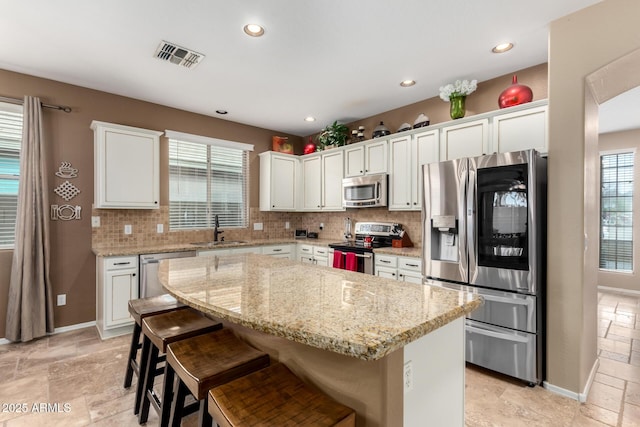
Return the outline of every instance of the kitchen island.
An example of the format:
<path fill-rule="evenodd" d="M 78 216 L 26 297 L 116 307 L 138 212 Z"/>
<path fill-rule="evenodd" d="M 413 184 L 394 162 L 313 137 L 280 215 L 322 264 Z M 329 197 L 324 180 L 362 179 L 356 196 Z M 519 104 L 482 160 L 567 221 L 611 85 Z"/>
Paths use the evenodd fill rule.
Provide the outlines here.
<path fill-rule="evenodd" d="M 300 377 L 356 411 L 358 426 L 385 426 L 464 425 L 464 316 L 482 303 L 476 295 L 434 287 L 404 283 L 368 275 L 306 264 L 254 254 L 217 257 L 200 257 L 165 260 L 160 263 L 159 278 L 164 287 L 180 301 L 220 320 L 245 340 L 286 365 Z"/>

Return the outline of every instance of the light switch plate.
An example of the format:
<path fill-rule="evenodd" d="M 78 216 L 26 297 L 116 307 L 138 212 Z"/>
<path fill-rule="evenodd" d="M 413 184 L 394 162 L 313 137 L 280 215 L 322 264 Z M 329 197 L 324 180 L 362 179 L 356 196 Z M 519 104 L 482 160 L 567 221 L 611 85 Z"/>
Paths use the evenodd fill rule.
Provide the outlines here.
<path fill-rule="evenodd" d="M 57 306 L 62 306 L 66 305 L 66 294 L 61 294 L 57 295 Z"/>
<path fill-rule="evenodd" d="M 100 217 L 98 216 L 92 216 L 91 219 L 91 225 L 93 228 L 97 228 L 100 227 Z"/>
<path fill-rule="evenodd" d="M 253 229 L 257 231 L 259 231 L 263 230 L 263 223 L 254 223 L 253 226 L 254 226 Z"/>
<path fill-rule="evenodd" d="M 285 223 L 285 229 L 290 229 L 290 223 L 291 222 L 287 221 Z"/>
<path fill-rule="evenodd" d="M 132 226 L 130 225 L 125 225 L 124 228 L 124 234 L 128 235 L 132 234 Z"/>
<path fill-rule="evenodd" d="M 163 233 L 164 231 L 164 229 L 163 224 L 157 224 L 157 233 Z"/>

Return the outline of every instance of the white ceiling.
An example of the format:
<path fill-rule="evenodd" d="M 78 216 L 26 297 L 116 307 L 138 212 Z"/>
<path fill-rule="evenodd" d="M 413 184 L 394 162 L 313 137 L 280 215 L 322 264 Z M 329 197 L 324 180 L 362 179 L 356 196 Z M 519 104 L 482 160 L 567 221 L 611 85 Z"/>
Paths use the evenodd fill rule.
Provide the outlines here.
<path fill-rule="evenodd" d="M 438 88 L 457 79 L 476 79 L 480 82 L 547 61 L 549 22 L 600 1 L 596 0 L 480 0 L 314 0 L 231 0 L 120 0 L 98 1 L 76 0 L 0 0 L 0 68 L 91 88 L 255 126 L 300 135 L 313 134 L 334 120 L 354 121 L 438 95 Z M 188 69 L 155 59 L 154 52 L 162 39 L 206 55 L 198 67 Z M 265 26 L 265 36 L 251 39 L 242 32 L 243 25 L 253 22 Z M 502 55 L 491 54 L 491 47 L 506 40 L 514 43 L 516 48 Z M 402 88 L 398 83 L 406 78 L 418 81 L 414 87 Z M 317 118 L 313 124 L 303 121 L 308 114 Z M 215 113 L 220 108 L 230 113 L 224 117 Z"/>

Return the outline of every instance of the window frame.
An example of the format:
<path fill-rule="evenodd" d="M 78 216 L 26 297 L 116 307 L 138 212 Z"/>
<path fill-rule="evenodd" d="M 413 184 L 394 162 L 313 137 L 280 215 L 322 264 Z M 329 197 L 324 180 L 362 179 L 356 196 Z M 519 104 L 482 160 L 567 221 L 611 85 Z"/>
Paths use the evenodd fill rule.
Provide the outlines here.
<path fill-rule="evenodd" d="M 17 134 L 18 138 L 14 139 L 17 143 L 17 157 L 11 156 L 12 157 L 0 155 L 2 159 L 18 159 L 18 173 L 14 174 L 0 173 L 0 180 L 17 181 L 17 189 L 15 195 L 15 201 L 16 219 L 19 193 L 20 179 L 21 157 L 22 143 L 23 121 L 24 117 L 22 105 L 15 104 L 4 102 L 0 102 L 0 114 L 4 115 L 5 113 L 20 114 L 20 128 L 19 132 L 10 132 Z M 15 245 L 15 219 L 14 217 L 13 232 L 13 239 L 8 243 L 4 243 L 0 239 L 0 250 L 14 249 Z M 0 223 L 0 231 L 9 234 L 9 228 L 4 224 Z"/>
<path fill-rule="evenodd" d="M 635 238 L 633 207 L 635 201 L 636 169 L 636 160 L 637 154 L 635 148 L 623 148 L 619 149 L 602 151 L 599 154 L 599 219 L 599 237 L 598 260 L 598 267 L 600 271 L 625 274 L 629 274 L 634 272 L 635 255 L 634 250 Z M 608 156 L 618 156 L 625 154 L 631 154 L 633 158 L 631 174 L 630 208 L 627 210 L 614 212 L 621 213 L 630 213 L 630 225 L 624 225 L 630 228 L 629 234 L 630 250 L 630 255 L 629 268 L 611 268 L 602 266 L 603 258 L 603 254 L 604 226 L 609 224 L 604 224 L 605 211 L 604 208 L 603 183 L 603 157 Z M 623 182 L 629 183 L 627 180 L 620 181 L 618 171 L 619 165 L 616 165 L 616 184 Z M 624 261 L 619 261 L 616 253 L 616 266 Z M 616 194 L 615 198 L 623 197 Z M 617 225 L 614 225 L 617 235 Z"/>
<path fill-rule="evenodd" d="M 239 180 L 244 189 L 238 209 L 235 214 L 226 210 L 228 217 L 221 213 L 220 228 L 235 229 L 249 228 L 249 201 L 250 181 L 249 152 L 253 150 L 254 145 L 167 130 L 165 134 L 168 139 L 169 199 L 169 231 L 190 231 L 210 229 L 214 227 L 214 215 L 224 210 L 214 208 L 215 204 L 213 185 L 217 176 L 223 176 L 227 171 L 219 167 L 219 165 L 227 164 L 218 160 L 218 169 L 215 167 L 216 159 L 225 159 L 224 152 L 228 149 L 241 151 L 242 160 L 242 175 Z M 201 169 L 205 172 L 206 200 L 201 202 L 193 198 L 185 201 L 185 205 L 203 203 L 205 214 L 197 214 L 197 207 L 191 208 L 197 223 L 191 225 L 182 223 L 182 220 L 174 218 L 182 216 L 182 212 L 175 215 L 172 194 L 172 187 L 175 179 L 181 179 L 173 170 L 172 162 L 174 158 L 172 152 L 176 143 L 184 143 L 186 149 L 190 145 L 195 149 L 199 144 L 206 147 L 205 155 L 191 160 L 205 165 Z M 224 223 L 229 220 L 228 216 L 239 221 L 233 224 Z M 218 156 L 214 155 L 217 148 L 223 153 Z M 197 185 L 203 181 L 194 180 L 192 184 Z M 181 161 L 189 161 L 187 155 Z M 182 178 L 187 178 L 191 175 L 187 173 Z M 224 202 L 224 207 L 228 206 L 228 202 Z M 197 177 L 197 172 L 190 176 Z M 194 193 L 187 193 L 191 197 Z"/>

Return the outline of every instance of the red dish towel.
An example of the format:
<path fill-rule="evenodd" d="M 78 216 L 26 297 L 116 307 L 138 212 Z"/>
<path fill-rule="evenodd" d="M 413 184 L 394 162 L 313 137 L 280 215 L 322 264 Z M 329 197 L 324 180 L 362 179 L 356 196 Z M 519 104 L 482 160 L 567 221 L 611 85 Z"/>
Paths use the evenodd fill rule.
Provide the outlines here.
<path fill-rule="evenodd" d="M 334 268 L 342 269 L 344 268 L 343 261 L 343 253 L 340 251 L 335 250 L 334 252 L 333 265 Z"/>
<path fill-rule="evenodd" d="M 350 252 L 346 254 L 346 264 L 345 269 L 348 270 L 352 271 L 356 271 L 358 270 L 357 265 L 357 261 L 356 254 L 351 252 Z"/>

